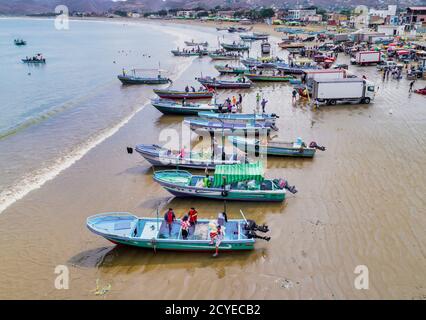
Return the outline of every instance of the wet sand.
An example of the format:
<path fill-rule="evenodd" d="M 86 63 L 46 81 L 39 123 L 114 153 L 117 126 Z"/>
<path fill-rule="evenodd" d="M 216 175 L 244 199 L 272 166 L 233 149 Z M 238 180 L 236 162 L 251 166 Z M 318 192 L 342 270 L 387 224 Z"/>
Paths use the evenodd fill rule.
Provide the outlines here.
<path fill-rule="evenodd" d="M 320 153 L 312 160 L 268 158 L 267 177 L 284 176 L 300 190 L 281 204 L 245 203 L 227 203 L 229 218 L 237 218 L 241 207 L 247 217 L 270 225 L 272 240 L 268 243 L 259 241 L 254 252 L 219 255 L 215 260 L 208 254 L 153 252 L 117 246 L 89 232 L 85 226 L 85 219 L 92 214 L 108 211 L 129 211 L 141 216 L 155 216 L 157 207 L 161 214 L 171 205 L 180 217 L 190 206 L 196 206 L 202 218 L 214 218 L 224 205 L 220 202 L 195 199 L 175 199 L 152 180 L 152 167 L 137 154 L 127 155 L 124 147 L 142 143 L 158 143 L 159 132 L 165 128 L 179 128 L 181 118 L 164 116 L 150 106 L 146 107 L 115 134 L 91 150 L 82 158 L 55 178 L 11 206 L 0 215 L 0 298 L 53 299 L 360 299 L 426 299 L 426 217 L 425 213 L 426 125 L 425 97 L 408 93 L 408 80 L 390 80 L 383 82 L 375 67 L 351 68 L 356 74 L 364 74 L 380 86 L 375 102 L 369 105 L 345 105 L 312 109 L 306 101 L 301 100 L 293 106 L 291 102 L 291 87 L 287 84 L 256 85 L 254 89 L 243 91 L 243 110 L 248 113 L 254 108 L 256 91 L 260 88 L 268 100 L 267 111 L 279 114 L 279 138 L 292 139 L 300 136 L 307 141 L 314 140 L 327 147 L 327 151 Z M 196 84 L 193 77 L 201 74 L 215 74 L 208 58 L 195 60 L 174 85 Z M 67 265 L 70 270 L 70 290 L 57 290 L 54 286 L 56 265 Z M 370 290 L 356 290 L 354 286 L 356 265 L 366 265 L 369 269 Z M 101 287 L 111 283 L 111 290 L 104 296 L 94 295 L 97 278 Z M 219 101 L 235 92 L 222 90 Z M 419 81 L 416 86 L 424 86 L 426 81 Z M 348 61 L 342 54 L 340 63 Z"/>

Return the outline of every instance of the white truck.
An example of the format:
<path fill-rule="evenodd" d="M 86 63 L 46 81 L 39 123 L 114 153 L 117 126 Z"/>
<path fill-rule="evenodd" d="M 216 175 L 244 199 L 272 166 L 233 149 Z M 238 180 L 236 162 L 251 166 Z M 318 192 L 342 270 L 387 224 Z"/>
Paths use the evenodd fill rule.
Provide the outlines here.
<path fill-rule="evenodd" d="M 314 81 L 343 79 L 347 77 L 347 70 L 343 69 L 321 69 L 319 70 L 308 70 L 304 71 L 304 74 L 303 79 L 307 86 L 309 90 L 312 90 Z"/>
<path fill-rule="evenodd" d="M 377 64 L 381 62 L 381 52 L 377 51 L 361 51 L 357 52 L 354 58 L 351 58 L 351 63 L 363 66 L 361 65 L 366 65 Z"/>
<path fill-rule="evenodd" d="M 375 99 L 375 84 L 361 78 L 343 78 L 345 79 L 326 80 L 314 81 L 312 96 L 313 100 L 319 103 L 324 103 L 330 105 L 334 105 L 337 103 L 361 103 L 368 104 Z"/>

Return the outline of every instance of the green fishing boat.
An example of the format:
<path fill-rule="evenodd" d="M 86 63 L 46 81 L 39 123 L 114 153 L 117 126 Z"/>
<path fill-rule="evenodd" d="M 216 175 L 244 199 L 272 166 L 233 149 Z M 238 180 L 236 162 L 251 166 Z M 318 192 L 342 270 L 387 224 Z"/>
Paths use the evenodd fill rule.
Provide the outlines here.
<path fill-rule="evenodd" d="M 178 197 L 197 197 L 221 200 L 255 201 L 270 202 L 280 202 L 284 201 L 287 190 L 293 193 L 298 192 L 294 186 L 290 186 L 286 180 L 282 179 L 265 179 L 263 165 L 260 161 L 256 163 L 229 165 L 220 165 L 216 166 L 213 177 L 198 175 L 193 175 L 187 171 L 181 170 L 170 170 L 158 171 L 154 173 L 154 180 L 172 194 Z"/>
<path fill-rule="evenodd" d="M 139 218 L 130 213 L 122 212 L 111 212 L 98 214 L 87 218 L 86 225 L 89 230 L 97 235 L 101 236 L 115 244 L 119 244 L 154 250 L 188 251 L 195 252 L 221 252 L 247 250 L 253 250 L 255 245 L 256 239 L 270 240 L 269 236 L 259 236 L 257 232 L 265 233 L 270 231 L 267 225 L 257 225 L 253 220 L 241 219 L 230 219 L 225 222 L 222 228 L 222 235 L 220 240 L 211 234 L 217 231 L 217 223 L 215 220 L 199 219 L 195 225 L 190 227 L 187 235 L 183 236 L 181 220 L 174 220 L 170 226 L 164 219 L 157 216 L 156 218 L 145 217 Z"/>

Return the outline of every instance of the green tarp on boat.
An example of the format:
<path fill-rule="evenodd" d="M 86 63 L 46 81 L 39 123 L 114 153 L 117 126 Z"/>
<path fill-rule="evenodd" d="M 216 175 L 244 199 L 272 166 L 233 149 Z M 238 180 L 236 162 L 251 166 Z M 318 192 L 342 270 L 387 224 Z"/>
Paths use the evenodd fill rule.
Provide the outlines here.
<path fill-rule="evenodd" d="M 223 177 L 227 178 L 226 179 L 226 184 L 231 184 L 236 182 L 254 180 L 260 183 L 264 180 L 264 170 L 262 162 L 258 162 L 254 163 L 248 164 L 224 165 L 217 165 L 215 169 L 213 183 L 213 187 L 219 188 L 223 186 Z"/>

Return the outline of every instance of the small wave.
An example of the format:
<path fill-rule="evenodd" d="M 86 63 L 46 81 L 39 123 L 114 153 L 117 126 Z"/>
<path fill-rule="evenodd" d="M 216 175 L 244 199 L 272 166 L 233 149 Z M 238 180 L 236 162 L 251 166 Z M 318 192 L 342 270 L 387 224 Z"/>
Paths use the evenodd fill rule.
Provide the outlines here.
<path fill-rule="evenodd" d="M 89 138 L 85 143 L 80 145 L 66 155 L 56 159 L 49 165 L 41 169 L 32 172 L 22 177 L 20 181 L 15 185 L 1 192 L 0 193 L 0 214 L 11 205 L 25 196 L 32 191 L 41 187 L 42 185 L 56 177 L 59 173 L 68 168 L 83 157 L 89 151 L 110 137 L 126 124 L 139 112 L 149 105 L 149 97 L 147 97 L 145 102 L 141 107 L 137 108 L 130 114 L 111 127 L 101 131 Z M 177 71 L 172 78 L 173 81 L 180 77 L 185 70 L 190 66 L 191 61 L 187 61 L 189 62 L 177 65 Z"/>

